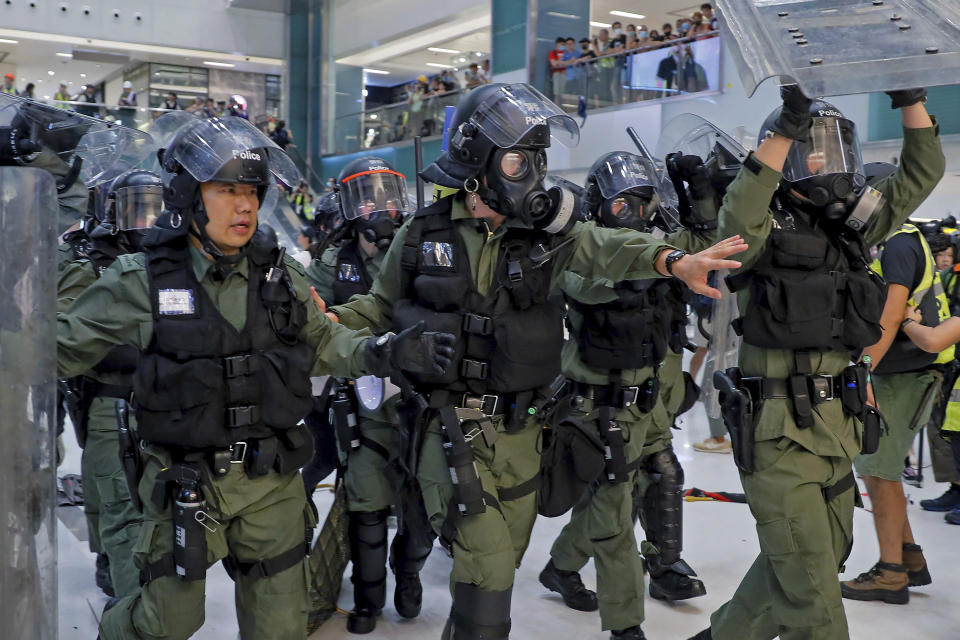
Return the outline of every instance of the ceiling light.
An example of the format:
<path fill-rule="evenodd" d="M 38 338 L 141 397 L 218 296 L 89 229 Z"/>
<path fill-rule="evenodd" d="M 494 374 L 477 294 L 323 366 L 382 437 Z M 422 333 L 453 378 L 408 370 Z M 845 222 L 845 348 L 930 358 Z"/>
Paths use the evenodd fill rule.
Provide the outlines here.
<path fill-rule="evenodd" d="M 85 73 L 81 73 L 80 76 L 82 78 L 86 78 L 86 74 Z"/>
<path fill-rule="evenodd" d="M 72 58 L 74 54 L 70 53 L 62 52 L 58 52 L 57 51 L 56 56 L 67 58 Z"/>
<path fill-rule="evenodd" d="M 363 89 L 361 93 L 362 93 L 362 96 L 367 97 L 368 95 L 368 91 L 367 89 Z"/>
<path fill-rule="evenodd" d="M 50 76 L 54 76 L 55 74 L 55 72 L 51 70 L 48 70 L 47 73 Z"/>
<path fill-rule="evenodd" d="M 590 26 L 602 28 L 610 28 L 612 24 L 595 21 L 590 21 Z"/>
<path fill-rule="evenodd" d="M 484 53 L 482 52 L 475 52 L 475 56 L 479 57 L 483 57 L 484 55 Z"/>
<path fill-rule="evenodd" d="M 209 66 L 216 67 L 229 68 L 233 68 L 237 65 L 231 63 L 227 63 L 211 61 L 204 61 L 203 64 Z"/>
<path fill-rule="evenodd" d="M 461 50 L 456 50 L 438 47 L 428 47 L 427 50 L 432 52 L 443 53 L 454 54 L 461 53 Z"/>
<path fill-rule="evenodd" d="M 45 95 L 42 97 L 46 100 L 49 100 L 50 98 L 50 96 L 49 95 Z"/>
<path fill-rule="evenodd" d="M 378 114 L 374 113 L 375 114 L 370 114 L 370 119 L 376 119 L 378 118 Z"/>
<path fill-rule="evenodd" d="M 453 68 L 453 65 L 444 64 L 440 63 L 429 62 L 425 65 L 429 66 L 441 68 Z"/>
<path fill-rule="evenodd" d="M 460 63 L 466 62 L 467 60 L 467 58 L 463 57 L 459 57 L 456 61 Z"/>
<path fill-rule="evenodd" d="M 580 17 L 579 15 L 571 14 L 567 14 L 554 11 L 548 11 L 547 14 L 554 17 L 570 19 L 579 19 Z"/>
<path fill-rule="evenodd" d="M 364 73 L 368 73 L 384 75 L 388 75 L 391 73 L 388 71 L 382 70 L 369 68 L 365 68 L 363 69 Z"/>
<path fill-rule="evenodd" d="M 609 14 L 613 15 L 626 18 L 631 18 L 640 20 L 645 18 L 646 16 L 642 14 L 620 11 L 616 10 L 612 10 Z"/>
<path fill-rule="evenodd" d="M 17 40 L 10 39 L 0 38 L 0 43 L 5 44 L 18 44 Z"/>

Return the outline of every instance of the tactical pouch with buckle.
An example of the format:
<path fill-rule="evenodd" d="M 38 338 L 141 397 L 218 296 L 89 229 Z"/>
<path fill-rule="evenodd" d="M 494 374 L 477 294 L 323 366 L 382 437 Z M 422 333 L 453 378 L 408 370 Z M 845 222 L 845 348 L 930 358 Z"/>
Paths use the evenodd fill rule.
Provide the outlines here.
<path fill-rule="evenodd" d="M 742 472 L 748 474 L 754 471 L 755 402 L 750 390 L 745 388 L 739 367 L 714 372 L 714 384 L 719 393 L 722 417 L 730 435 L 735 463 Z"/>
<path fill-rule="evenodd" d="M 879 411 L 874 407 L 865 404 L 861 419 L 863 431 L 861 450 L 861 454 L 873 454 L 878 450 L 882 431 L 882 417 Z"/>

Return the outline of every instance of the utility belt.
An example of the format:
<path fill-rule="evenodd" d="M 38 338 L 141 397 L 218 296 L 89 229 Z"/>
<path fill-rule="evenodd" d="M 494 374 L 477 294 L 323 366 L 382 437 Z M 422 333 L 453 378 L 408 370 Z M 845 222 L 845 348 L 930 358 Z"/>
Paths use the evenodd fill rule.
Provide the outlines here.
<path fill-rule="evenodd" d="M 133 389 L 132 382 L 128 384 L 109 384 L 98 381 L 88 377 L 84 376 L 82 382 L 86 393 L 93 397 L 100 397 L 130 400 L 133 394 Z"/>
<path fill-rule="evenodd" d="M 572 401 L 575 407 L 584 404 L 582 400 L 590 400 L 595 408 L 602 406 L 609 407 L 620 410 L 635 406 L 643 413 L 648 413 L 653 410 L 660 392 L 660 381 L 658 376 L 652 376 L 639 385 L 628 386 L 612 385 L 600 385 L 571 381 L 571 390 L 574 396 Z"/>
<path fill-rule="evenodd" d="M 787 378 L 743 377 L 739 368 L 732 368 L 714 373 L 714 384 L 720 395 L 721 411 L 730 436 L 736 465 L 745 473 L 752 473 L 754 469 L 754 432 L 764 401 L 770 399 L 790 399 L 793 417 L 798 428 L 805 429 L 814 426 L 813 411 L 817 405 L 839 399 L 846 414 L 856 417 L 863 425 L 862 453 L 873 453 L 878 449 L 882 426 L 882 417 L 877 409 L 866 404 L 869 373 L 865 364 L 847 366 L 840 375 L 797 374 Z"/>

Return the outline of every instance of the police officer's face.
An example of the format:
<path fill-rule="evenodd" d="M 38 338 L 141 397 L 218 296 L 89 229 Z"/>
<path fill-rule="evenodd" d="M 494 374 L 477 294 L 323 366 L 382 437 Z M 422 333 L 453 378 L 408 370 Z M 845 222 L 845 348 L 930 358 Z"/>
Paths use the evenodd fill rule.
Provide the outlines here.
<path fill-rule="evenodd" d="M 217 182 L 210 182 L 201 184 L 201 193 L 209 221 L 206 227 L 207 235 L 225 255 L 235 254 L 250 241 L 257 228 L 257 215 L 259 204 L 256 185 L 245 185 Z"/>

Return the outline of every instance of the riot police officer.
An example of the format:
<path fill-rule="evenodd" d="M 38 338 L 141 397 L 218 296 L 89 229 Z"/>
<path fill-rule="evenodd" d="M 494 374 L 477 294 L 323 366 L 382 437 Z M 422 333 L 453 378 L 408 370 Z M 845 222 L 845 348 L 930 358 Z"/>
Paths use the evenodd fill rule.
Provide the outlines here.
<path fill-rule="evenodd" d="M 117 420 L 117 403 L 125 404 L 132 396 L 132 376 L 138 356 L 136 349 L 130 346 L 118 346 L 83 376 L 63 381 L 78 442 L 83 449 L 81 468 L 84 490 L 84 510 L 87 517 L 91 551 L 98 553 L 96 583 L 109 596 L 125 596 L 139 589 L 139 571 L 133 564 L 133 546 L 139 535 L 142 518 L 131 497 L 119 454 L 120 442 Z M 162 183 L 157 175 L 143 170 L 132 170 L 91 190 L 92 219 L 82 228 L 65 235 L 61 250 L 69 254 L 69 260 L 58 272 L 58 310 L 65 311 L 80 293 L 94 282 L 120 255 L 139 252 L 142 235 L 160 213 L 162 206 Z"/>
<path fill-rule="evenodd" d="M 796 85 L 781 88 L 783 103 L 764 123 L 758 146 L 728 189 L 719 218 L 719 233 L 743 233 L 750 243 L 743 270 L 727 279 L 732 290 L 738 292 L 741 314 L 735 325 L 743 337 L 739 369 L 716 377 L 743 486 L 757 525 L 761 551 L 731 600 L 711 615 L 711 626 L 696 638 L 848 638 L 837 574 L 851 548 L 853 506 L 857 494 L 850 463 L 859 450 L 875 448 L 880 428 L 868 382 L 869 362 L 848 366 L 853 352 L 878 342 L 885 286 L 869 268 L 868 249 L 901 224 L 939 182 L 945 164 L 935 125 L 922 104 L 923 90 L 891 92 L 894 107 L 903 109 L 904 143 L 898 172 L 876 184 L 876 191 L 867 191 L 855 125 L 833 105 L 805 97 Z"/>
<path fill-rule="evenodd" d="M 675 276 L 704 292 L 706 272 L 732 262 L 720 258 L 741 249 L 738 238 L 701 254 L 687 254 L 639 232 L 574 223 L 574 205 L 566 192 L 545 189 L 546 151 L 551 135 L 569 143 L 578 140 L 579 132 L 573 120 L 528 84 L 488 84 L 462 96 L 451 127 L 449 149 L 422 173 L 426 180 L 459 191 L 420 210 L 398 231 L 370 292 L 329 310 L 347 327 L 380 330 L 413 326 L 420 322 L 457 335 L 456 362 L 445 376 L 409 374 L 416 388 L 425 398 L 418 478 L 431 525 L 453 557 L 451 580 L 453 604 L 443 637 L 499 639 L 509 636 L 511 593 L 515 571 L 525 551 L 536 515 L 535 493 L 539 468 L 538 442 L 544 413 L 548 413 L 562 383 L 560 354 L 563 338 L 563 308 L 549 297 L 561 278 L 628 280 Z"/>
<path fill-rule="evenodd" d="M 233 118 L 217 118 L 186 123 L 162 152 L 165 212 L 144 239 L 142 253 L 123 255 L 58 318 L 58 368 L 63 376 L 85 372 L 117 344 L 131 344 L 142 352 L 132 381 L 142 455 L 139 489 L 145 523 L 134 549 L 143 584 L 140 592 L 123 598 L 104 613 L 100 630 L 102 638 L 190 637 L 204 622 L 205 572 L 212 563 L 223 559 L 236 584 L 238 622 L 243 638 L 305 638 L 308 603 L 304 557 L 316 517 L 305 496 L 298 472 L 313 450 L 307 430 L 296 425 L 311 406 L 309 372 L 386 375 L 395 364 L 440 375 L 452 356 L 452 337 L 424 331 L 422 325 L 405 333 L 370 339 L 332 325 L 310 304 L 307 284 L 298 265 L 274 245 L 254 239 L 259 208 L 275 194 L 274 179 L 294 184 L 298 173 L 288 158 L 249 122 Z"/>
<path fill-rule="evenodd" d="M 686 591 L 698 596 L 706 592 L 690 567 L 680 560 L 677 536 L 683 473 L 669 445 L 645 456 L 644 447 L 658 411 L 662 422 L 668 419 L 660 397 L 659 371 L 674 338 L 677 315 L 685 316 L 681 285 L 671 280 L 654 279 L 584 285 L 576 281 L 560 284 L 568 303 L 570 336 L 563 349 L 563 373 L 571 380 L 574 397 L 569 421 L 579 421 L 581 429 L 588 428 L 608 451 L 603 472 L 586 497 L 575 504 L 571 519 L 552 545 L 549 562 L 540 575 L 541 584 L 561 594 L 569 607 L 584 610 L 599 609 L 603 630 L 612 630 L 611 639 L 644 639 L 643 568 L 637 549 L 632 516 L 634 475 L 644 473 L 643 521 L 650 540 L 658 545 L 659 554 L 650 554 L 659 571 L 651 572 L 651 591 L 656 580 L 674 593 L 678 587 L 666 581 L 687 580 Z M 670 187 L 650 156 L 617 151 L 606 154 L 595 162 L 586 177 L 585 204 L 599 227 L 670 231 L 665 241 L 686 250 L 709 247 L 713 234 L 676 230 L 676 204 L 668 202 Z M 577 572 L 592 556 L 597 570 L 597 595 L 585 589 Z"/>
<path fill-rule="evenodd" d="M 343 379 L 336 380 L 331 409 L 340 452 L 345 461 L 345 472 L 355 607 L 348 617 L 347 629 L 354 633 L 367 633 L 375 629 L 376 619 L 385 604 L 387 549 L 387 519 L 392 505 L 397 505 L 401 461 L 405 461 L 399 389 L 388 380 L 365 378 L 351 384 Z M 337 241 L 306 269 L 307 277 L 322 300 L 329 305 L 344 304 L 353 296 L 367 293 L 380 271 L 384 256 L 408 208 L 406 178 L 387 162 L 378 157 L 366 156 L 348 163 L 338 175 L 336 192 L 345 222 L 339 231 Z M 398 532 L 391 545 L 389 564 L 396 577 L 394 604 L 401 617 L 414 618 L 421 612 L 422 590 L 419 574 L 432 547 L 432 533 L 412 531 L 407 517 L 399 520 L 404 530 Z M 393 392 L 389 398 L 384 397 L 385 388 Z"/>

